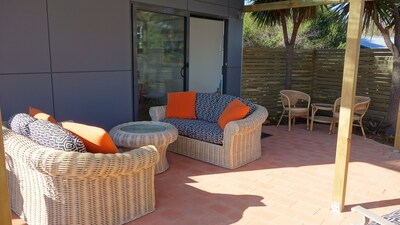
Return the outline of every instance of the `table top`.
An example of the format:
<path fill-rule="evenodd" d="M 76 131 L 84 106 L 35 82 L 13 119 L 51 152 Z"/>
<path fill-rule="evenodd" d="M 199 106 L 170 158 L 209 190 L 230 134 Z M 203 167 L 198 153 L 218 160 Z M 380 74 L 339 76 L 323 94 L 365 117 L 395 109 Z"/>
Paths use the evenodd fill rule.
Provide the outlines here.
<path fill-rule="evenodd" d="M 155 124 L 151 124 L 134 123 L 130 124 L 127 124 L 127 125 L 120 128 L 122 131 L 130 133 L 148 133 L 161 132 L 166 130 L 167 128 L 164 126 L 159 125 Z"/>
<path fill-rule="evenodd" d="M 312 105 L 320 107 L 333 107 L 334 105 L 333 104 L 325 103 L 312 103 Z"/>
<path fill-rule="evenodd" d="M 133 148 L 140 147 L 146 145 L 153 145 L 157 146 L 172 142 L 176 140 L 178 135 L 178 130 L 172 125 L 168 123 L 161 122 L 155 121 L 139 121 L 135 122 L 130 122 L 118 125 L 111 129 L 109 133 L 113 140 L 116 145 L 122 147 L 129 148 Z"/>
<path fill-rule="evenodd" d="M 323 103 L 313 103 L 310 105 L 314 108 L 317 108 L 323 110 L 329 110 L 327 111 L 333 110 L 334 106 L 333 104 Z"/>

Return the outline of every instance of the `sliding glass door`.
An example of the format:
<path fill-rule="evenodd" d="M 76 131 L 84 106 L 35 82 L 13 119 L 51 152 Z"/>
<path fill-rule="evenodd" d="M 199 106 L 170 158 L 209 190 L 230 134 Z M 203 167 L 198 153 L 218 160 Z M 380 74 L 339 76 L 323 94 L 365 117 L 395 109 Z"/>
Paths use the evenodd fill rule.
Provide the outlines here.
<path fill-rule="evenodd" d="M 136 37 L 133 39 L 136 46 L 136 50 L 137 92 L 138 98 L 139 120 L 150 120 L 148 111 L 151 106 L 165 105 L 167 98 L 167 92 L 180 91 L 184 90 L 184 79 L 186 71 L 185 66 L 185 53 L 186 49 L 185 32 L 185 17 L 181 16 L 160 13 L 141 10 L 137 10 L 135 14 L 136 16 Z"/>

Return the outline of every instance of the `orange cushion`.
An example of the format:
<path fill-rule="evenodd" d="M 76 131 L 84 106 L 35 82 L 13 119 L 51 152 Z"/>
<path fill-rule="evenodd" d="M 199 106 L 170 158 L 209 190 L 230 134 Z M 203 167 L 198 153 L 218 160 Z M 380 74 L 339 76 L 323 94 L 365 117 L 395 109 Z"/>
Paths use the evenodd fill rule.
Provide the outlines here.
<path fill-rule="evenodd" d="M 56 124 L 56 120 L 50 115 L 36 108 L 29 106 L 29 115 L 37 119 L 46 120 L 51 122 L 52 123 Z"/>
<path fill-rule="evenodd" d="M 168 93 L 167 105 L 166 112 L 166 118 L 171 118 L 192 119 L 196 119 L 196 92 L 175 92 L 173 93 Z"/>
<path fill-rule="evenodd" d="M 225 108 L 223 112 L 220 116 L 218 120 L 218 123 L 221 128 L 224 129 L 227 123 L 231 121 L 238 120 L 243 118 L 249 113 L 250 109 L 250 107 L 241 102 L 239 99 L 235 99 Z"/>
<path fill-rule="evenodd" d="M 63 128 L 69 131 L 78 137 L 82 140 L 88 152 L 97 153 L 119 153 L 118 148 L 116 147 L 108 133 L 104 129 L 97 127 L 78 123 L 70 122 L 62 122 L 61 124 Z"/>

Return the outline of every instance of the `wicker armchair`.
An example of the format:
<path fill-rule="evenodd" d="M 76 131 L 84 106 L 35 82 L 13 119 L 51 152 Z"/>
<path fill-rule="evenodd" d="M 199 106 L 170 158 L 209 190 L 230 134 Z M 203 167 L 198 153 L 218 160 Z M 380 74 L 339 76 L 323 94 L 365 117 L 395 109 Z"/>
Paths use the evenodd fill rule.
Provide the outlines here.
<path fill-rule="evenodd" d="M 370 104 L 371 100 L 369 97 L 361 96 L 355 96 L 354 112 L 353 119 L 353 126 L 357 126 L 360 127 L 363 135 L 364 139 L 366 139 L 365 131 L 364 130 L 362 121 L 364 116 L 367 111 Z M 339 115 L 340 105 L 341 99 L 339 98 L 335 100 L 332 119 L 330 127 L 330 133 L 333 133 L 335 129 L 336 125 L 337 122 L 338 124 L 339 119 Z"/>
<path fill-rule="evenodd" d="M 68 152 L 47 148 L 37 144 L 28 138 L 3 127 L 7 172 L 12 210 L 30 225 L 85 225 L 89 224 L 104 225 L 121 225 L 155 210 L 154 176 L 155 166 L 159 157 L 156 149 L 150 145 L 124 153 L 110 154 L 100 154 Z"/>
<path fill-rule="evenodd" d="M 281 116 L 277 125 L 278 126 L 279 126 L 282 119 L 285 114 L 288 118 L 288 131 L 291 131 L 291 122 L 293 119 L 293 126 L 295 123 L 295 118 L 298 117 L 306 118 L 307 122 L 307 130 L 309 130 L 309 111 L 311 99 L 309 95 L 303 92 L 294 90 L 281 90 L 280 92 L 282 107 L 283 107 Z M 300 105 L 301 102 L 306 105 Z"/>

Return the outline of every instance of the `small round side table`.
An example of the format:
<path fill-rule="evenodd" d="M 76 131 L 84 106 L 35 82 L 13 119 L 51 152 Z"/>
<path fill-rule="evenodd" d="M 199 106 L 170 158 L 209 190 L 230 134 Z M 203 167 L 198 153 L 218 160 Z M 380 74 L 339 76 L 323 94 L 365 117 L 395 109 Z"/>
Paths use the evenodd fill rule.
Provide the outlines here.
<path fill-rule="evenodd" d="M 334 107 L 333 104 L 321 103 L 312 103 L 311 105 L 312 111 L 311 122 L 310 131 L 312 131 L 314 122 L 327 123 L 331 123 L 332 117 L 324 116 L 315 116 L 316 112 L 319 110 L 326 111 L 330 111 L 332 112 Z"/>
<path fill-rule="evenodd" d="M 148 145 L 154 145 L 158 151 L 160 156 L 160 160 L 156 165 L 155 173 L 158 174 L 163 172 L 167 170 L 169 166 L 166 156 L 166 152 L 168 145 L 176 140 L 178 136 L 178 131 L 173 125 L 166 123 L 154 121 L 141 121 L 139 122 L 131 122 L 118 125 L 111 129 L 109 133 L 113 140 L 116 145 L 123 148 L 128 150 Z"/>

